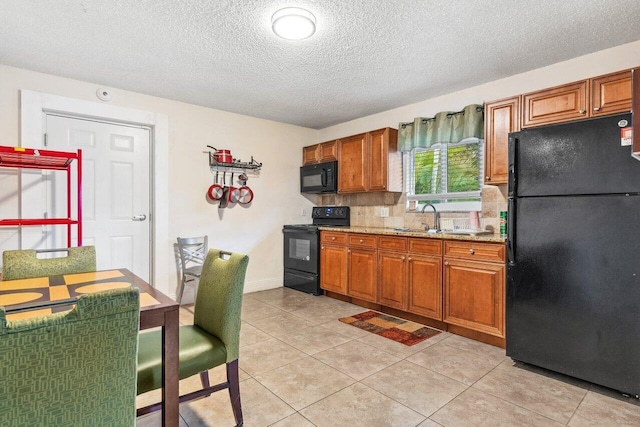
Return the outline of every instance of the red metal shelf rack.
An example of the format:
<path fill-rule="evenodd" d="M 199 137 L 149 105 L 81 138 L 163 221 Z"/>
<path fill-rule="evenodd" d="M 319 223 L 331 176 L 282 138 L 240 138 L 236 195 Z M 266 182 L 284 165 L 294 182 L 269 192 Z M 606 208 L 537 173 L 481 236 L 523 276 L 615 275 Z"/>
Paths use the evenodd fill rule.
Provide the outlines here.
<path fill-rule="evenodd" d="M 60 171 L 66 171 L 67 177 L 67 218 L 61 218 L 5 219 L 0 220 L 0 226 L 26 226 L 49 225 L 67 225 L 67 246 L 71 247 L 71 233 L 73 225 L 77 226 L 77 238 L 78 246 L 82 246 L 82 150 L 78 148 L 77 152 L 66 152 L 18 147 L 0 146 L 0 167 L 30 169 L 40 169 Z M 75 160 L 77 180 L 76 184 L 77 196 L 77 219 L 72 219 L 71 210 L 71 193 L 72 195 L 71 168 Z"/>

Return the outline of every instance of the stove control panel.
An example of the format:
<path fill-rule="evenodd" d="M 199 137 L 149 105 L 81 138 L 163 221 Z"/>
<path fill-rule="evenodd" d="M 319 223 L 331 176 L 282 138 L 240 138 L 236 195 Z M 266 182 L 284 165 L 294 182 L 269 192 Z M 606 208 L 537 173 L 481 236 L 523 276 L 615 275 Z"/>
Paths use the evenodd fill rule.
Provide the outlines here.
<path fill-rule="evenodd" d="M 341 219 L 346 219 L 350 217 L 350 208 L 343 206 L 338 206 L 336 207 L 314 207 L 312 210 L 312 219 L 326 218 Z"/>

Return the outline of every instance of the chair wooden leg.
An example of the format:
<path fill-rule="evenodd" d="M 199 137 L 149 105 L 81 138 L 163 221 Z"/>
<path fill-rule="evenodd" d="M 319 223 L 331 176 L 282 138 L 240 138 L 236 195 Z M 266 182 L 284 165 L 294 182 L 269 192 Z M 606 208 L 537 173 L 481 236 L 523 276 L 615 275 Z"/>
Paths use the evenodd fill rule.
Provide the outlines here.
<path fill-rule="evenodd" d="M 200 372 L 200 377 L 203 388 L 204 389 L 206 389 L 210 387 L 210 383 L 209 378 L 208 371 L 202 371 L 204 372 Z M 209 394 L 205 396 L 207 397 L 211 395 Z"/>
<path fill-rule="evenodd" d="M 226 364 L 227 376 L 227 380 L 229 384 L 229 393 L 232 407 L 237 427 L 243 426 L 243 419 L 239 386 L 238 363 L 238 359 Z"/>

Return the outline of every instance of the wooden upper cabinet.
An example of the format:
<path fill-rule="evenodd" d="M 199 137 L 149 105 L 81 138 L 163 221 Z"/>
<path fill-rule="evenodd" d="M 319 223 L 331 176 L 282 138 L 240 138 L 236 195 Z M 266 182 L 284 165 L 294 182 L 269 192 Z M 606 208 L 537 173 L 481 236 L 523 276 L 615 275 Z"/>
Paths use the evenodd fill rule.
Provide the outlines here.
<path fill-rule="evenodd" d="M 320 162 L 324 162 L 333 161 L 337 160 L 337 141 L 333 141 L 325 142 L 326 143 L 319 144 L 320 148 L 320 152 L 319 156 L 320 158 Z"/>
<path fill-rule="evenodd" d="M 543 90 L 522 95 L 523 105 L 523 115 L 522 128 L 539 125 L 548 124 L 580 119 L 587 117 L 588 89 L 588 80 L 578 82 Z"/>
<path fill-rule="evenodd" d="M 341 139 L 338 142 L 339 173 L 338 188 L 338 193 L 350 193 L 378 191 L 402 192 L 402 168 L 401 153 L 397 152 L 397 129 L 388 128 L 382 129 Z"/>
<path fill-rule="evenodd" d="M 367 134 L 360 134 L 338 140 L 338 154 L 340 159 L 338 167 L 338 183 L 339 193 L 363 192 L 367 190 L 368 186 L 369 154 L 369 144 L 367 144 Z"/>
<path fill-rule="evenodd" d="M 581 119 L 591 117 L 596 117 L 626 112 L 630 112 L 632 105 L 632 73 L 630 69 L 617 72 L 536 92 L 529 93 L 522 96 L 522 128 Z"/>
<path fill-rule="evenodd" d="M 303 165 L 315 164 L 318 163 L 337 160 L 337 141 L 328 141 L 328 142 L 317 144 L 311 146 L 303 147 Z"/>
<path fill-rule="evenodd" d="M 510 98 L 491 102 L 485 104 L 485 184 L 502 184 L 507 183 L 508 177 L 508 133 L 520 131 L 520 96 Z"/>
<path fill-rule="evenodd" d="M 303 147 L 303 165 L 314 164 L 318 162 L 320 146 L 319 143 L 311 146 Z"/>
<path fill-rule="evenodd" d="M 371 146 L 370 153 L 370 166 L 369 191 L 394 191 L 398 192 L 402 190 L 398 183 L 398 177 L 401 183 L 401 171 L 399 177 L 396 163 L 392 161 L 393 157 L 397 155 L 397 129 L 386 128 L 370 132 L 370 142 Z"/>
<path fill-rule="evenodd" d="M 601 116 L 630 111 L 632 100 L 632 74 L 630 69 L 625 71 L 611 74 L 591 79 L 591 116 Z"/>

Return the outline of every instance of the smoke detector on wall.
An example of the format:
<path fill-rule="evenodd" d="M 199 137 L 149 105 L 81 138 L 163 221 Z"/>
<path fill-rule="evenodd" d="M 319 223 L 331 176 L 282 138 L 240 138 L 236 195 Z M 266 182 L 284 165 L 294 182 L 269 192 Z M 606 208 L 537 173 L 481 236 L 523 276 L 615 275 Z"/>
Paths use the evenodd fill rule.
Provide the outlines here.
<path fill-rule="evenodd" d="M 112 95 L 111 91 L 105 88 L 99 88 L 96 93 L 98 98 L 103 101 L 107 102 L 111 100 L 112 99 Z"/>

